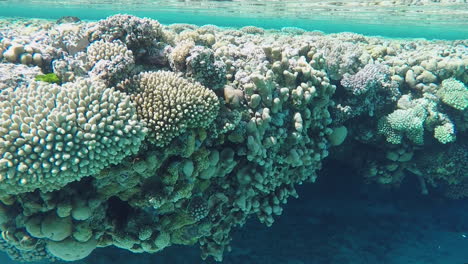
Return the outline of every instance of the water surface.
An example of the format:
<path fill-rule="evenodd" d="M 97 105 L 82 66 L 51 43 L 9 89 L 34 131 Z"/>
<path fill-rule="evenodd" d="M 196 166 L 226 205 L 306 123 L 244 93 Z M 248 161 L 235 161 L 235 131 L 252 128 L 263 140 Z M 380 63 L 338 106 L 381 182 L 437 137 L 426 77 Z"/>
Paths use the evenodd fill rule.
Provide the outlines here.
<path fill-rule="evenodd" d="M 284 1 L 272 0 L 263 1 L 243 0 L 226 1 L 222 0 L 171 0 L 167 1 L 131 0 L 104 1 L 90 0 L 69 1 L 57 0 L 0 0 L 0 16 L 12 16 L 46 18 L 56 19 L 63 16 L 75 16 L 88 20 L 98 20 L 117 13 L 126 13 L 141 16 L 154 18 L 165 24 L 178 23 L 190 23 L 199 25 L 210 24 L 237 27 L 251 25 L 267 28 L 298 27 L 308 30 L 319 30 L 329 33 L 348 31 L 369 35 L 380 35 L 388 37 L 418 37 L 430 39 L 468 39 L 468 3 L 464 0 L 443 0 L 439 2 L 409 0 L 397 1 L 377 1 L 373 0 L 361 1 L 310 1 L 288 0 Z"/>

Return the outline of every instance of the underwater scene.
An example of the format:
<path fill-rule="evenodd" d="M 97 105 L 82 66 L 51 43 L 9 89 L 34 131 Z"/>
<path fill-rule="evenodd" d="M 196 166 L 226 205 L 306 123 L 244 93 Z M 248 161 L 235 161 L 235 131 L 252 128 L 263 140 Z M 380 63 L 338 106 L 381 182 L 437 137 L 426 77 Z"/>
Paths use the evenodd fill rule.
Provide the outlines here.
<path fill-rule="evenodd" d="M 245 0 L 101 0 L 0 0 L 0 263 L 145 264 L 463 264 L 468 263 L 468 0 L 369 0 L 365 1 Z"/>

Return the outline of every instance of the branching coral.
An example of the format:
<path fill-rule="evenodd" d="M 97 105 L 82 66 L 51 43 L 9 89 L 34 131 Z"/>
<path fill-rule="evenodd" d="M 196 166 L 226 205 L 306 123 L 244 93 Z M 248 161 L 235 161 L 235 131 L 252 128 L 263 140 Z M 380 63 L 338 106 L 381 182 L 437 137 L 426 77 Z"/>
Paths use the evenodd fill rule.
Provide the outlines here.
<path fill-rule="evenodd" d="M 14 34 L 0 44 L 0 48 L 16 63 L 28 54 L 60 54 L 53 62 L 55 74 L 61 78 L 62 86 L 32 80 L 41 71 L 29 64 L 1 64 L 5 72 L 14 71 L 14 78 L 0 74 L 0 231 L 0 248 L 19 260 L 59 259 L 69 261 L 83 259 L 96 248 L 114 246 L 134 252 L 158 252 L 169 246 L 200 244 L 202 258 L 212 257 L 220 262 L 231 240 L 231 231 L 245 224 L 252 214 L 267 226 L 271 226 L 290 197 L 298 197 L 295 185 L 315 181 L 317 174 L 329 152 L 338 153 L 335 157 L 363 169 L 366 179 L 384 184 L 399 185 L 408 174 L 416 174 L 424 194 L 440 182 L 461 187 L 466 183 L 466 109 L 463 98 L 467 79 L 468 51 L 456 42 L 382 39 L 348 33 L 327 35 L 293 29 L 272 32 L 248 26 L 240 30 L 178 24 L 166 27 L 153 20 L 124 15 L 117 15 L 98 22 L 56 25 L 48 23 L 45 28 L 54 30 L 53 34 L 38 33 L 21 42 L 13 43 Z M 39 38 L 44 50 L 36 51 L 25 44 Z M 25 76 L 19 76 L 26 68 L 32 71 Z"/>
<path fill-rule="evenodd" d="M 339 104 L 337 105 L 334 117 L 342 122 L 346 120 L 366 113 L 370 116 L 379 115 L 385 107 L 397 100 L 400 95 L 400 92 L 398 88 L 398 83 L 392 81 L 389 67 L 381 64 L 367 64 L 363 68 L 353 75 L 346 73 L 341 80 L 341 84 L 347 93 L 344 97 L 345 99 L 338 98 L 337 100 Z M 350 93 L 354 96 L 349 96 Z"/>
<path fill-rule="evenodd" d="M 90 70 L 88 75 L 104 80 L 109 84 L 115 84 L 129 76 L 132 72 L 135 64 L 133 53 L 124 45 L 119 41 L 107 42 L 101 41 L 96 41 L 89 45 L 86 52 L 87 65 Z"/>
<path fill-rule="evenodd" d="M 90 28 L 88 31 L 89 36 L 92 41 L 97 40 L 104 40 L 107 42 L 111 42 L 115 40 L 121 40 L 128 48 L 134 52 L 137 52 L 139 48 L 151 47 L 155 42 L 163 39 L 163 34 L 162 27 L 158 21 L 150 19 L 137 17 L 129 15 L 122 15 L 114 15 L 104 20 L 99 21 L 95 26 Z"/>
<path fill-rule="evenodd" d="M 446 115 L 439 112 L 434 96 L 427 96 L 426 98 L 412 99 L 410 95 L 406 95 L 401 97 L 397 104 L 399 108 L 387 116 L 381 118 L 379 121 L 378 129 L 380 133 L 384 135 L 389 143 L 396 144 L 401 144 L 404 137 L 408 138 L 412 143 L 423 146 L 425 129 L 428 128 L 434 130 L 434 137 L 440 142 L 444 144 L 455 140 L 455 136 L 454 125 Z"/>
<path fill-rule="evenodd" d="M 37 188 L 44 190 L 58 189 L 68 183 L 89 175 L 95 174 L 109 165 L 118 163 L 125 157 L 138 151 L 141 142 L 145 135 L 144 125 L 137 120 L 136 111 L 128 96 L 120 92 L 107 88 L 101 83 L 83 79 L 62 86 L 52 85 L 41 82 L 31 84 L 8 95 L 8 100 L 0 102 L 1 117 L 0 122 L 0 187 L 3 194 L 14 194 L 31 191 Z"/>
<path fill-rule="evenodd" d="M 221 88 L 225 85 L 226 81 L 226 75 L 225 64 L 219 60 L 215 60 L 214 53 L 211 49 L 208 49 L 200 46 L 196 46 L 190 50 L 190 56 L 186 59 L 187 69 L 188 74 L 196 80 L 206 86 L 215 90 Z"/>
<path fill-rule="evenodd" d="M 439 90 L 438 94 L 443 102 L 448 105 L 456 109 L 461 111 L 465 110 L 468 106 L 468 88 L 461 82 L 455 79 L 451 78 L 452 79 L 447 79 L 443 81 Z"/>
<path fill-rule="evenodd" d="M 142 73 L 129 80 L 122 83 L 121 88 L 129 93 L 137 108 L 137 112 L 140 119 L 146 122 L 150 130 L 148 138 L 152 143 L 158 146 L 165 146 L 173 139 L 190 129 L 197 128 L 206 128 L 214 119 L 218 115 L 219 105 L 218 98 L 212 91 L 197 83 L 192 83 L 187 80 L 182 78 L 171 72 L 149 72 Z"/>
<path fill-rule="evenodd" d="M 387 137 L 387 141 L 393 144 L 400 144 L 402 141 L 404 135 L 411 141 L 416 144 L 422 145 L 424 138 L 424 122 L 427 117 L 427 112 L 423 105 L 417 105 L 411 108 L 405 109 L 399 109 L 395 111 L 386 117 L 381 120 L 379 126 L 379 131 Z"/>

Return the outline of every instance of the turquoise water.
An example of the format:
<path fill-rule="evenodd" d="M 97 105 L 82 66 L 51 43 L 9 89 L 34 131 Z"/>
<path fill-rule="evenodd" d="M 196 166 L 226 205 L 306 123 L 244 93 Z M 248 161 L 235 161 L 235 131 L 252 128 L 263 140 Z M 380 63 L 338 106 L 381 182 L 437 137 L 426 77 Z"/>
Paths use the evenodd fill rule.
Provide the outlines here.
<path fill-rule="evenodd" d="M 437 39 L 461 39 L 468 38 L 468 3 L 464 0 L 449 4 L 431 3 L 427 5 L 417 5 L 403 4 L 395 6 L 382 4 L 384 1 L 361 1 L 365 6 L 355 4 L 351 1 L 210 1 L 203 0 L 195 1 L 85 1 L 72 1 L 68 2 L 48 0 L 35 1 L 3 0 L 0 4 L 0 16 L 10 16 L 45 18 L 56 19 L 63 16 L 75 16 L 87 20 L 98 20 L 117 13 L 124 13 L 156 19 L 164 24 L 179 23 L 189 23 L 198 25 L 213 24 L 220 26 L 237 27 L 252 25 L 265 28 L 299 27 L 308 30 L 318 30 L 328 33 L 333 33 L 346 31 L 369 35 L 378 35 L 395 38 L 402 37 Z"/>
<path fill-rule="evenodd" d="M 31 0 L 0 0 L 0 264 L 38 263 L 105 264 L 215 264 L 439 264 L 468 263 L 468 24 L 468 0 L 368 0 L 364 1 L 250 0 L 117 0 Z"/>

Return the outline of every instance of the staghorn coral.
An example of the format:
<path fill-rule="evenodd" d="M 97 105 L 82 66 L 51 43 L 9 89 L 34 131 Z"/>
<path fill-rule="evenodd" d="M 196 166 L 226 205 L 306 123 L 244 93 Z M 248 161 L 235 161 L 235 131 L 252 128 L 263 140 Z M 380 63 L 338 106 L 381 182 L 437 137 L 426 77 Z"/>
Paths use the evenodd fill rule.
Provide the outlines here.
<path fill-rule="evenodd" d="M 152 72 L 142 73 L 126 81 L 121 84 L 121 89 L 127 91 L 136 105 L 138 114 L 140 119 L 147 123 L 149 130 L 148 140 L 158 146 L 166 146 L 173 139 L 190 129 L 207 127 L 214 119 L 218 115 L 219 105 L 217 97 L 212 91 L 197 83 L 192 83 L 182 78 L 171 72 L 164 72 Z"/>

